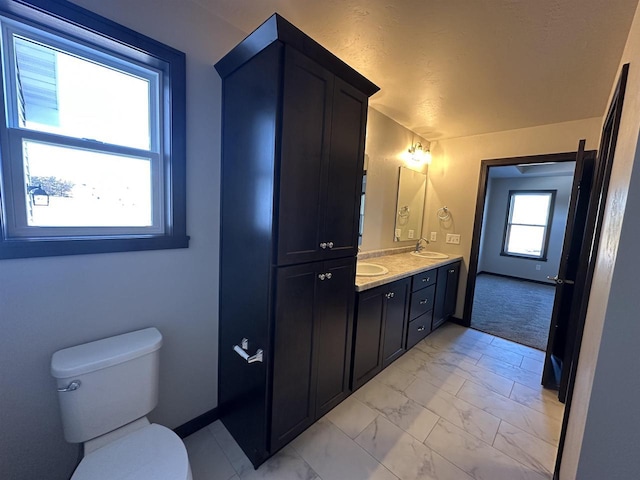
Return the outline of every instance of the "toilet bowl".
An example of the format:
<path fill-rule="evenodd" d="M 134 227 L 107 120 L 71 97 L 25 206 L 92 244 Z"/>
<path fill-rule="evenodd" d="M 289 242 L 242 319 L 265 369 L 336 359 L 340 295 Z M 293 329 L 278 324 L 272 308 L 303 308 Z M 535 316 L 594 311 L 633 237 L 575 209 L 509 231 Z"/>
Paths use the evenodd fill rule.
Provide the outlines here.
<path fill-rule="evenodd" d="M 51 371 L 56 380 L 65 439 L 71 443 L 83 443 L 85 455 L 72 476 L 72 480 L 193 480 L 185 445 L 173 431 L 163 426 L 149 422 L 145 416 L 157 405 L 159 353 L 163 338 L 156 328 L 149 328 L 84 344 L 58 351 L 52 356 Z"/>

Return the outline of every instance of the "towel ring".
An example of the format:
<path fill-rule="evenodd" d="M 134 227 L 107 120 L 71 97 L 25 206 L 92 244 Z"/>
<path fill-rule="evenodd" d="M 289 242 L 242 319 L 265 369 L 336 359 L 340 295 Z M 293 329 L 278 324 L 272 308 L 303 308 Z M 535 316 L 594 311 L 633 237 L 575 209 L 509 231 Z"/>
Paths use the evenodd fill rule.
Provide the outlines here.
<path fill-rule="evenodd" d="M 448 208 L 446 206 L 439 208 L 437 211 L 437 216 L 439 220 L 445 221 L 450 219 L 451 215 Z"/>

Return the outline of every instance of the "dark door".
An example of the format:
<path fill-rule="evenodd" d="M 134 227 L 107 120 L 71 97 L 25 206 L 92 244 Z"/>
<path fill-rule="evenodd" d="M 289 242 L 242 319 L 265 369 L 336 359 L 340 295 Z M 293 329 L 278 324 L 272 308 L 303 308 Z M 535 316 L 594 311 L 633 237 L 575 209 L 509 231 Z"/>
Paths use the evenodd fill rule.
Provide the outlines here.
<path fill-rule="evenodd" d="M 382 369 L 382 355 L 380 338 L 383 334 L 383 320 L 385 295 L 389 293 L 389 289 L 385 286 L 368 290 L 358 294 L 358 307 L 355 331 L 352 383 L 352 388 L 357 389 Z"/>
<path fill-rule="evenodd" d="M 570 331 L 569 327 L 573 298 L 582 296 L 584 292 L 584 282 L 576 282 L 576 275 L 580 262 L 580 253 L 585 242 L 590 242 L 586 228 L 588 210 L 594 170 L 594 158 L 584 156 L 584 149 L 585 141 L 581 139 L 576 157 L 576 164 L 561 258 L 558 274 L 550 279 L 555 280 L 556 290 L 543 373 L 542 384 L 549 388 L 559 388 L 562 372 L 570 363 L 566 357 L 568 340 L 576 335 L 576 331 Z"/>
<path fill-rule="evenodd" d="M 313 390 L 316 383 L 313 354 L 314 327 L 317 271 L 320 263 L 278 268 L 276 276 L 276 293 L 273 354 L 273 364 L 271 434 L 271 452 L 278 450 L 314 422 L 315 407 Z"/>
<path fill-rule="evenodd" d="M 353 319 L 355 295 L 354 290 L 355 258 L 337 260 L 323 262 L 323 267 L 317 276 L 316 323 L 314 347 L 315 351 L 315 362 L 317 366 L 316 419 L 324 415 L 347 396 L 349 389 L 349 378 L 351 363 Z"/>
<path fill-rule="evenodd" d="M 384 296 L 384 319 L 383 342 L 383 355 L 382 368 L 384 368 L 398 358 L 406 349 L 407 312 L 409 288 L 411 279 L 407 279 L 395 282 L 390 285 L 387 292 Z"/>
<path fill-rule="evenodd" d="M 331 122 L 331 133 L 329 162 L 327 167 L 326 190 L 326 202 L 327 208 L 325 214 L 323 240 L 328 246 L 325 258 L 335 257 L 355 256 L 357 248 L 364 154 L 364 144 L 368 97 L 336 76 L 334 87 Z"/>
<path fill-rule="evenodd" d="M 281 153 L 278 212 L 278 236 L 277 243 L 278 261 L 280 265 L 307 262 L 324 259 L 320 243 L 326 244 L 322 231 L 325 207 L 324 186 L 326 182 L 326 167 L 329 154 L 331 106 L 334 76 L 318 64 L 292 48 L 286 47 L 285 58 L 281 136 Z M 261 148 L 263 131 L 256 131 L 251 139 L 235 139 L 239 142 L 253 142 L 256 148 Z M 258 216 L 263 209 L 270 209 L 270 205 L 255 205 L 255 211 Z M 274 175 L 270 170 L 264 170 L 264 176 Z"/>
<path fill-rule="evenodd" d="M 460 262 L 438 268 L 437 280 L 432 329 L 435 329 L 446 321 L 448 317 L 454 314 L 456 309 Z"/>

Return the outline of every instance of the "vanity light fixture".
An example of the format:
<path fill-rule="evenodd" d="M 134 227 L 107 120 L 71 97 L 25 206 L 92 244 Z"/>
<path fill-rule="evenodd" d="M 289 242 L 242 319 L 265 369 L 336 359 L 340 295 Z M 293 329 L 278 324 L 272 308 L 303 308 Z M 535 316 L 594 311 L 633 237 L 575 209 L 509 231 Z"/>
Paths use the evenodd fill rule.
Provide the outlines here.
<path fill-rule="evenodd" d="M 431 151 L 422 146 L 421 142 L 417 142 L 411 146 L 408 151 L 411 156 L 412 160 L 422 163 L 429 164 L 431 163 Z"/>

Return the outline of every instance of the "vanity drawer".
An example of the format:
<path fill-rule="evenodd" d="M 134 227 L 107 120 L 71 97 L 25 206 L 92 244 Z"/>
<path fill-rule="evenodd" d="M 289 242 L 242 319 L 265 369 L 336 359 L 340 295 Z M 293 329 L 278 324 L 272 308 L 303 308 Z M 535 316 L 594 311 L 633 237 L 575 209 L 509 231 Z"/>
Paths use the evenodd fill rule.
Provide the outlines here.
<path fill-rule="evenodd" d="M 437 269 L 433 269 L 413 276 L 412 291 L 414 292 L 436 283 L 437 275 Z"/>
<path fill-rule="evenodd" d="M 436 285 L 432 285 L 428 287 L 414 292 L 411 295 L 410 314 L 409 319 L 412 320 L 433 309 Z"/>
<path fill-rule="evenodd" d="M 431 330 L 432 314 L 432 310 L 409 322 L 407 338 L 407 350 L 415 345 L 429 334 Z"/>

